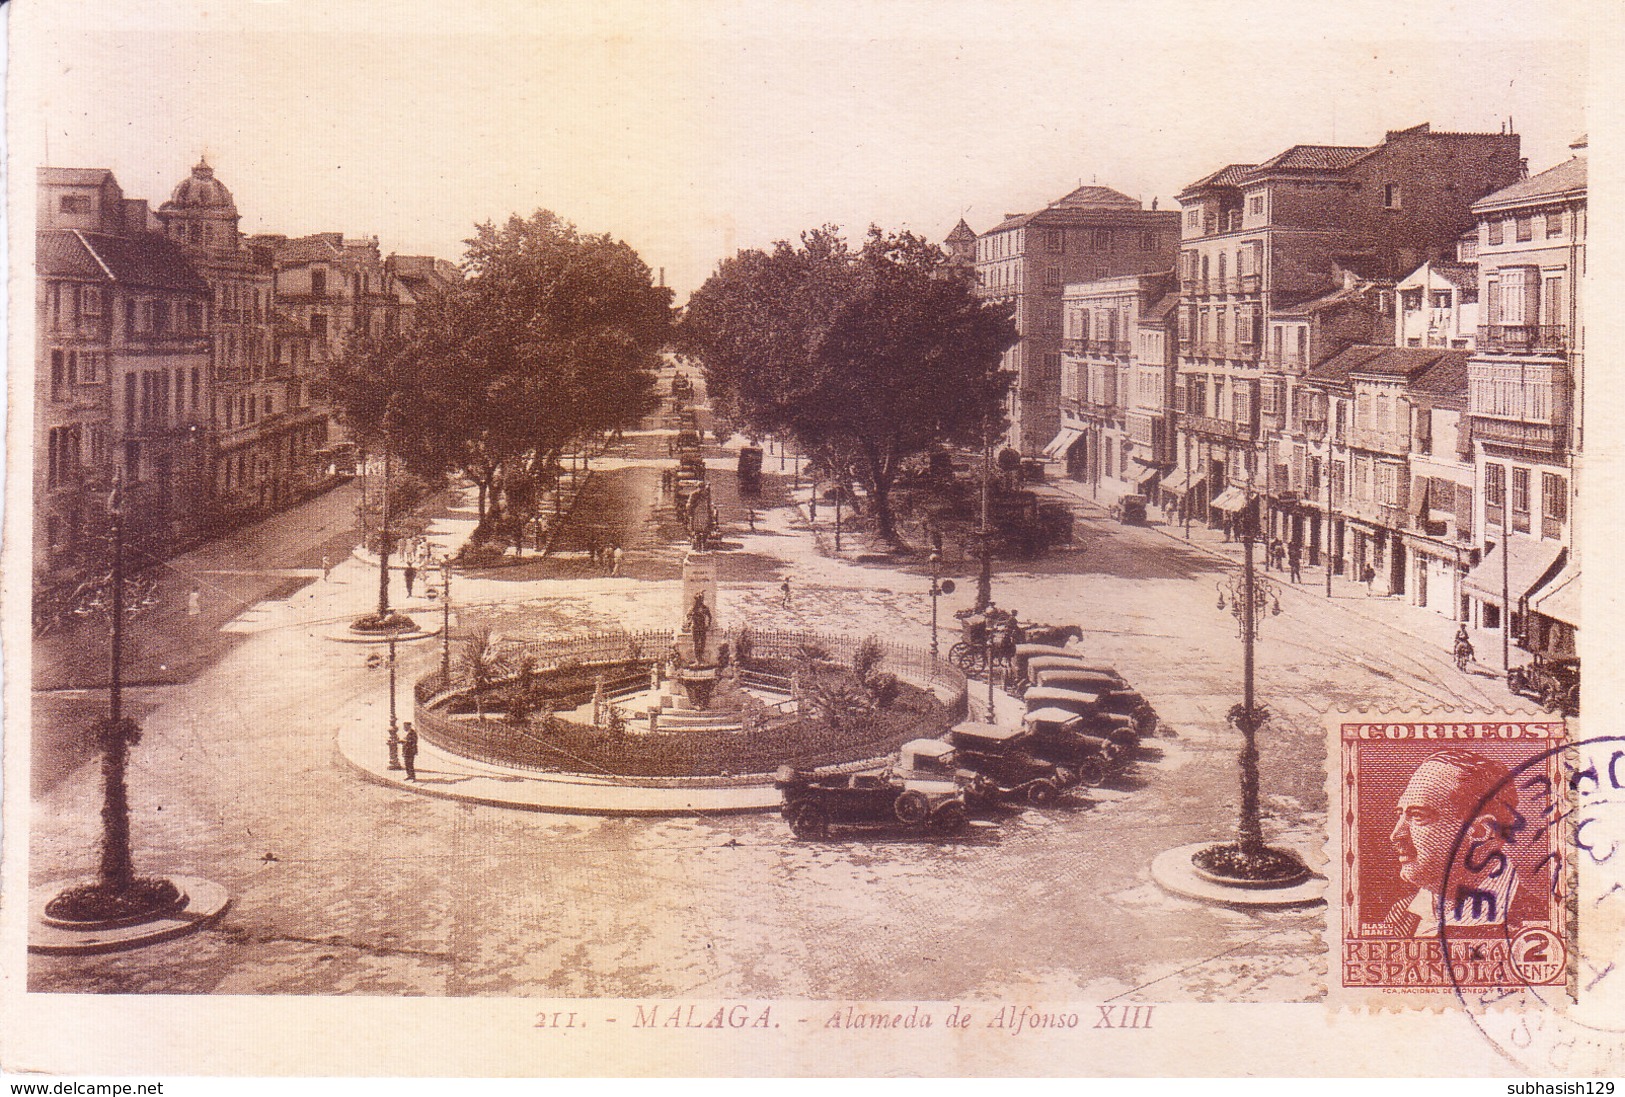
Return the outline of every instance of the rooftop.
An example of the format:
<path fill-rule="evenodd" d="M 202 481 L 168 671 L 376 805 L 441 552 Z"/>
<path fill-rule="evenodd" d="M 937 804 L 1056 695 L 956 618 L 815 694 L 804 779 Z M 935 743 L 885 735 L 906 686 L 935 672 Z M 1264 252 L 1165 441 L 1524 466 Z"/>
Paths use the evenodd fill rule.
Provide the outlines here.
<path fill-rule="evenodd" d="M 1576 156 L 1561 164 L 1485 196 L 1472 206 L 1475 212 L 1528 202 L 1584 193 L 1587 185 L 1587 156 Z"/>
<path fill-rule="evenodd" d="M 36 252 L 38 269 L 41 274 L 94 278 L 124 285 L 202 293 L 208 293 L 208 286 L 177 245 L 161 235 L 146 233 L 133 236 L 117 236 L 73 230 L 47 230 L 36 233 Z"/>

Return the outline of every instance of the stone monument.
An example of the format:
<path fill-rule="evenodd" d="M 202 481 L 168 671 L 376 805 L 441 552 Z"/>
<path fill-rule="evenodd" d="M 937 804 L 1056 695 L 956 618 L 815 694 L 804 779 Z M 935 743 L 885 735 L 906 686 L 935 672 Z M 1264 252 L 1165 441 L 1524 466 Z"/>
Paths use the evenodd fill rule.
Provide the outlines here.
<path fill-rule="evenodd" d="M 707 706 L 720 678 L 718 651 L 722 635 L 718 613 L 717 558 L 713 553 L 695 551 L 688 554 L 683 563 L 679 622 L 673 643 L 675 655 L 672 677 L 683 695 L 675 699 L 689 707 L 704 710 Z"/>

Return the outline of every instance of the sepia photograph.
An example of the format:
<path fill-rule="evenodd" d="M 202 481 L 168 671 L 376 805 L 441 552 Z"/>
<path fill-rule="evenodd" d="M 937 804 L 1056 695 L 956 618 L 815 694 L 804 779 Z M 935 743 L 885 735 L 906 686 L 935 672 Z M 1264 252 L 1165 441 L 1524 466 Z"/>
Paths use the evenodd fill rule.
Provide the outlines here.
<path fill-rule="evenodd" d="M 1585 5 L 1071 3 L 372 3 L 19 0 L 7 6 L 10 293 L 5 551 L 4 1069 L 10 1073 L 465 1074 L 1503 1075 L 1625 1071 L 1625 977 L 1610 966 L 1621 943 L 1622 741 L 1608 724 L 1580 725 L 1612 670 L 1580 610 L 1617 537 L 1584 458 L 1619 449 L 1585 376 L 1593 12 Z"/>

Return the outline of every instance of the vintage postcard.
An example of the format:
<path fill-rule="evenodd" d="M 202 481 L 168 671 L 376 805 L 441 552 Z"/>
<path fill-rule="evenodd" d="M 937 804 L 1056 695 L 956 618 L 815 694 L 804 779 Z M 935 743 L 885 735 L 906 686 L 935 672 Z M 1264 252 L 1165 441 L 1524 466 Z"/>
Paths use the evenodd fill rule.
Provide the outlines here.
<path fill-rule="evenodd" d="M 6 7 L 9 285 L 0 1068 L 12 1075 L 923 1075 L 1607 1077 L 1625 1071 L 1625 742 L 1615 727 L 1621 406 L 1607 379 L 1621 338 L 1605 294 L 1617 281 L 1617 11 L 1592 5 L 997 3 L 601 3 L 17 0 Z"/>

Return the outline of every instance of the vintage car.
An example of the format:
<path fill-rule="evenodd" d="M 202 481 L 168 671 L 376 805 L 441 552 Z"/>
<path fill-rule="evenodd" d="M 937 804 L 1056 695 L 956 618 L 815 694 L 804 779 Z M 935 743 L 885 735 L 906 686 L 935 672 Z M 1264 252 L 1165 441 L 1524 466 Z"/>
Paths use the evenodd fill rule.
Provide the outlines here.
<path fill-rule="evenodd" d="M 1112 508 L 1112 516 L 1122 524 L 1147 524 L 1147 501 L 1145 496 L 1134 494 L 1122 496 Z"/>
<path fill-rule="evenodd" d="M 1092 786 L 1100 783 L 1108 773 L 1119 766 L 1127 755 L 1127 748 L 1107 735 L 1089 718 L 1061 708 L 1046 707 L 1030 710 L 1024 715 L 1023 728 L 1027 733 L 1026 748 L 1036 757 L 1053 761 L 1077 772 L 1081 783 Z"/>
<path fill-rule="evenodd" d="M 1126 680 L 1114 668 L 1100 664 L 1089 664 L 1080 659 L 1052 656 L 1039 656 L 1028 659 L 1025 678 L 1030 684 L 1042 684 L 1043 679 L 1057 675 L 1092 676 L 1101 680 L 1111 682 L 1119 688 L 1127 687 Z"/>
<path fill-rule="evenodd" d="M 1098 692 L 1067 689 L 1045 686 L 1030 687 L 1022 697 L 1028 712 L 1051 708 L 1068 711 L 1077 716 L 1084 717 L 1092 733 L 1101 735 L 1128 747 L 1137 745 L 1141 732 L 1132 713 L 1111 711 L 1109 696 Z"/>
<path fill-rule="evenodd" d="M 1017 674 L 1026 675 L 1028 662 L 1032 659 L 1046 656 L 1082 662 L 1087 658 L 1079 650 L 1052 644 L 1045 644 L 1029 642 L 1016 643 L 1012 660 L 1014 669 Z"/>
<path fill-rule="evenodd" d="M 974 774 L 967 793 L 969 797 L 992 803 L 1020 798 L 1038 806 L 1053 803 L 1063 791 L 1076 785 L 1080 779 L 1077 770 L 1051 760 L 1035 757 L 1028 748 L 1032 737 L 1028 729 L 967 721 L 952 728 L 948 740 L 955 749 L 955 763 L 959 771 Z"/>
<path fill-rule="evenodd" d="M 956 835 L 964 831 L 968 818 L 964 791 L 952 764 L 953 747 L 939 740 L 913 740 L 902 746 L 898 765 L 886 772 L 815 777 L 787 766 L 779 768 L 774 780 L 783 797 L 782 812 L 796 837 L 807 839 L 826 838 L 831 826 L 900 826 L 947 835 Z"/>
<path fill-rule="evenodd" d="M 1568 716 L 1578 715 L 1579 691 L 1579 659 L 1572 656 L 1555 656 L 1536 653 L 1532 662 L 1511 668 L 1507 672 L 1507 685 L 1511 692 L 1536 699 L 1546 710 Z"/>

